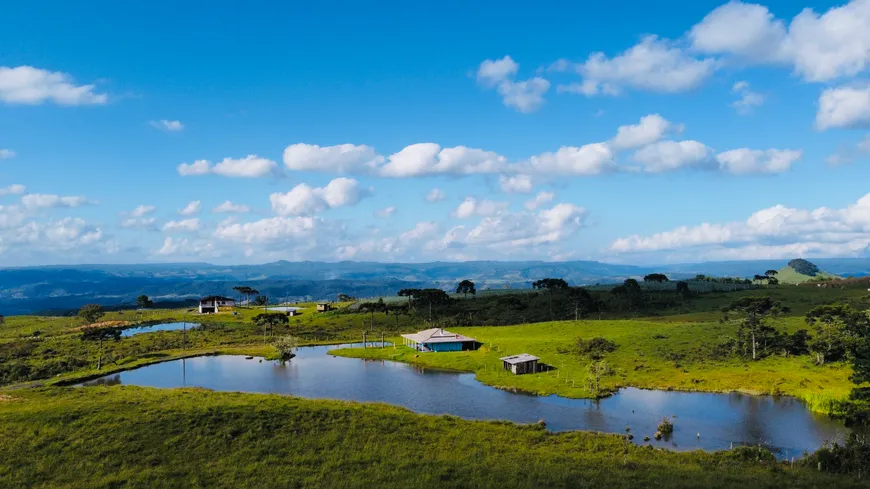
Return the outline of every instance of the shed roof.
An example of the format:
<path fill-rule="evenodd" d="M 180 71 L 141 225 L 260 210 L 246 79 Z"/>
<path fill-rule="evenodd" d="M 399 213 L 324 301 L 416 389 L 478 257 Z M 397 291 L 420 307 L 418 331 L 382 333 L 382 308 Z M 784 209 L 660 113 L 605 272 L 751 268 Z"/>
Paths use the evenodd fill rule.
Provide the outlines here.
<path fill-rule="evenodd" d="M 437 343 L 460 342 L 465 342 L 476 341 L 475 339 L 462 335 L 449 332 L 440 328 L 432 328 L 412 334 L 403 334 L 402 336 L 417 343 Z"/>
<path fill-rule="evenodd" d="M 532 361 L 539 360 L 539 358 L 535 356 L 525 353 L 521 354 L 501 358 L 501 360 L 510 364 L 515 364 L 527 362 Z"/>

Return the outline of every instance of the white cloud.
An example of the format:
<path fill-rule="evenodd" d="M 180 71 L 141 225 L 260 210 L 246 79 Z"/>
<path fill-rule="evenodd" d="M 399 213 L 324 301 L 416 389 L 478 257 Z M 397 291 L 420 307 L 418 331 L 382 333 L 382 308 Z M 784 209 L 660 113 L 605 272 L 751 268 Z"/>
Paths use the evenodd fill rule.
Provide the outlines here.
<path fill-rule="evenodd" d="M 180 176 L 194 176 L 212 174 L 228 177 L 251 178 L 262 177 L 275 174 L 278 168 L 278 164 L 271 160 L 254 155 L 250 155 L 241 159 L 227 158 L 213 165 L 208 160 L 198 160 L 191 164 L 183 163 L 176 168 Z"/>
<path fill-rule="evenodd" d="M 751 90 L 748 82 L 744 81 L 737 81 L 732 88 L 732 92 L 741 97 L 730 105 L 741 115 L 746 115 L 752 112 L 754 108 L 762 105 L 765 99 L 764 96 Z"/>
<path fill-rule="evenodd" d="M 636 45 L 617 56 L 609 58 L 602 52 L 594 53 L 583 63 L 575 67 L 583 77 L 583 83 L 576 89 L 567 87 L 563 90 L 580 92 L 588 96 L 603 94 L 617 94 L 625 87 L 656 92 L 671 93 L 687 91 L 697 87 L 712 75 L 716 67 L 714 59 L 696 59 L 670 41 L 653 36 L 646 36 Z"/>
<path fill-rule="evenodd" d="M 584 209 L 571 204 L 561 203 L 550 209 L 543 209 L 536 214 L 527 212 L 511 213 L 502 213 L 482 219 L 479 225 L 471 229 L 463 236 L 457 232 L 452 241 L 469 246 L 483 246 L 509 253 L 519 251 L 528 246 L 559 242 L 580 228 L 586 213 Z"/>
<path fill-rule="evenodd" d="M 697 141 L 688 140 L 684 141 L 663 141 L 646 146 L 635 152 L 632 159 L 642 165 L 643 172 L 656 173 L 675 170 L 686 167 L 704 167 L 710 164 L 712 151 L 709 147 Z"/>
<path fill-rule="evenodd" d="M 474 216 L 491 216 L 497 214 L 506 210 L 509 204 L 505 202 L 498 202 L 487 200 L 478 200 L 472 197 L 467 197 L 457 208 L 454 212 L 454 216 L 460 219 L 465 219 Z"/>
<path fill-rule="evenodd" d="M 390 206 L 383 208 L 376 211 L 375 214 L 376 217 L 385 218 L 387 218 L 393 215 L 397 209 L 395 206 Z"/>
<path fill-rule="evenodd" d="M 0 196 L 11 195 L 18 195 L 22 194 L 26 191 L 26 187 L 22 185 L 18 184 L 13 184 L 4 188 L 0 188 Z"/>
<path fill-rule="evenodd" d="M 802 150 L 786 150 L 770 149 L 765 151 L 742 148 L 719 153 L 716 157 L 722 170 L 733 174 L 768 173 L 782 173 L 790 170 L 792 165 L 802 157 Z"/>
<path fill-rule="evenodd" d="M 5 159 L 10 159 L 15 157 L 17 153 L 13 151 L 8 149 L 0 149 L 0 160 Z"/>
<path fill-rule="evenodd" d="M 158 129 L 170 132 L 176 132 L 180 131 L 184 129 L 184 125 L 180 121 L 176 120 L 168 120 L 164 119 L 162 120 L 157 120 L 149 121 L 150 125 Z"/>
<path fill-rule="evenodd" d="M 515 77 L 519 67 L 508 55 L 498 60 L 488 59 L 482 62 L 478 69 L 477 79 L 480 84 L 488 88 L 495 88 L 502 97 L 505 105 L 524 113 L 534 112 L 543 105 L 544 101 L 543 95 L 550 89 L 550 82 L 540 77 L 534 77 L 528 80 L 516 81 Z"/>
<path fill-rule="evenodd" d="M 378 173 L 382 176 L 399 178 L 441 174 L 462 175 L 500 172 L 507 166 L 506 158 L 493 152 L 461 146 L 442 149 L 439 145 L 432 143 L 420 143 L 408 146 L 389 157 L 387 162 L 380 169 Z"/>
<path fill-rule="evenodd" d="M 195 241 L 188 240 L 187 238 L 180 239 L 171 237 L 166 237 L 161 248 L 154 253 L 158 255 L 168 256 L 175 255 L 200 257 L 204 255 L 209 255 L 216 256 L 215 249 L 213 244 L 203 240 Z"/>
<path fill-rule="evenodd" d="M 819 97 L 819 107 L 816 117 L 816 126 L 820 131 L 832 128 L 849 128 L 870 127 L 870 85 L 860 86 L 842 87 L 825 89 Z"/>
<path fill-rule="evenodd" d="M 310 237 L 319 221 L 312 217 L 274 217 L 247 223 L 227 223 L 219 225 L 214 234 L 217 238 L 240 243 L 259 244 L 273 242 L 282 242 L 289 240 Z"/>
<path fill-rule="evenodd" d="M 200 230 L 200 222 L 198 218 L 192 218 L 176 221 L 170 221 L 164 224 L 162 230 L 165 232 L 194 232 Z"/>
<path fill-rule="evenodd" d="M 94 92 L 96 88 L 93 84 L 83 85 L 75 85 L 70 75 L 60 72 L 53 72 L 28 66 L 20 66 L 12 68 L 0 66 L 0 100 L 10 104 L 23 104 L 34 105 L 49 101 L 66 106 L 100 104 L 105 104 L 108 100 L 107 95 Z"/>
<path fill-rule="evenodd" d="M 639 124 L 620 126 L 615 137 L 611 141 L 611 146 L 618 151 L 642 147 L 658 141 L 663 138 L 666 133 L 672 129 L 672 124 L 667 120 L 658 114 L 651 114 L 641 118 Z"/>
<path fill-rule="evenodd" d="M 525 162 L 519 164 L 520 168 L 527 173 L 557 175 L 596 175 L 616 170 L 612 152 L 608 144 L 604 143 L 593 143 L 578 147 L 562 147 L 553 153 L 544 153 L 531 157 Z"/>
<path fill-rule="evenodd" d="M 427 193 L 426 198 L 426 202 L 436 202 L 443 201 L 446 197 L 444 191 L 438 188 L 433 188 Z"/>
<path fill-rule="evenodd" d="M 21 204 L 26 208 L 30 210 L 52 208 L 74 208 L 94 203 L 84 197 L 78 196 L 61 196 L 50 194 L 26 194 L 21 199 Z"/>
<path fill-rule="evenodd" d="M 766 257 L 791 257 L 812 254 L 827 256 L 856 254 L 870 244 L 870 193 L 861 198 L 854 204 L 842 209 L 819 208 L 811 210 L 796 209 L 778 205 L 755 212 L 744 221 L 716 224 L 705 223 L 693 227 L 685 226 L 669 231 L 646 236 L 633 236 L 618 239 L 611 244 L 610 249 L 615 252 L 654 252 L 667 250 L 698 249 L 706 252 L 703 256 L 707 259 Z"/>
<path fill-rule="evenodd" d="M 513 176 L 501 175 L 499 178 L 499 184 L 502 191 L 506 193 L 528 193 L 532 191 L 533 187 L 533 181 L 531 176 L 523 174 L 511 175 Z"/>
<path fill-rule="evenodd" d="M 829 165 L 834 166 L 842 165 L 852 163 L 855 159 L 863 156 L 870 155 L 870 134 L 867 134 L 858 142 L 841 149 L 827 157 L 826 161 Z"/>
<path fill-rule="evenodd" d="M 201 205 L 201 201 L 197 200 L 196 201 L 192 201 L 187 204 L 184 208 L 178 211 L 179 215 L 187 216 L 196 214 L 200 211 Z"/>
<path fill-rule="evenodd" d="M 314 188 L 304 183 L 298 185 L 286 193 L 274 193 L 270 195 L 270 201 L 274 212 L 279 216 L 296 215 L 310 215 L 331 208 L 353 205 L 370 194 L 370 190 L 362 188 L 357 180 L 340 177 L 333 180 L 326 186 Z"/>
<path fill-rule="evenodd" d="M 552 201 L 555 197 L 554 193 L 544 191 L 539 193 L 535 198 L 527 201 L 524 205 L 526 209 L 531 211 L 535 210 L 539 207 Z"/>
<path fill-rule="evenodd" d="M 129 216 L 134 217 L 141 217 L 151 213 L 155 211 L 156 207 L 152 205 L 139 205 L 128 214 Z"/>
<path fill-rule="evenodd" d="M 283 157 L 284 164 L 288 169 L 298 171 L 312 171 L 329 172 L 343 174 L 363 174 L 372 173 L 383 162 L 384 158 L 376 153 L 374 149 L 368 146 L 362 145 L 344 144 L 324 147 L 301 143 L 290 145 L 284 150 Z"/>
<path fill-rule="evenodd" d="M 688 36 L 695 50 L 699 52 L 732 56 L 739 62 L 748 63 L 789 65 L 806 80 L 816 82 L 827 81 L 846 76 L 854 76 L 866 70 L 870 62 L 870 4 L 869 0 L 854 0 L 844 5 L 834 7 L 821 15 L 810 9 L 805 9 L 792 19 L 787 29 L 784 20 L 776 19 L 764 6 L 733 1 L 714 10 L 690 31 Z"/>
<path fill-rule="evenodd" d="M 236 204 L 228 200 L 215 207 L 212 211 L 214 213 L 246 213 L 250 212 L 250 208 L 248 206 L 240 204 Z"/>

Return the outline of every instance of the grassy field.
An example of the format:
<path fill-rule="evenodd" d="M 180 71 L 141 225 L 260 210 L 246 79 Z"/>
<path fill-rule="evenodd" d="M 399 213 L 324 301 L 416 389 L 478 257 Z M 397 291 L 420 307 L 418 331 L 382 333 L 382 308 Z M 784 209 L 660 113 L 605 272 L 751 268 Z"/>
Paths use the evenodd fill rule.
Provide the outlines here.
<path fill-rule="evenodd" d="M 400 488 L 660 487 L 867 487 L 858 479 L 819 472 L 815 467 L 791 466 L 761 459 L 745 451 L 675 453 L 634 445 L 617 436 L 583 432 L 551 434 L 539 426 L 520 426 L 507 423 L 466 421 L 455 418 L 417 415 L 399 408 L 332 401 L 314 401 L 271 395 L 219 393 L 195 389 L 165 390 L 131 387 L 57 388 L 15 390 L 0 397 L 0 487 L 44 489 L 155 488 L 268 488 L 283 487 Z"/>
<path fill-rule="evenodd" d="M 838 400 L 846 398 L 854 386 L 848 379 L 852 369 L 846 364 L 834 363 L 821 366 L 815 365 L 808 356 L 786 358 L 776 355 L 755 362 L 741 359 L 710 360 L 712 342 L 734 334 L 734 324 L 625 320 L 603 321 L 570 321 L 517 326 L 454 328 L 450 331 L 472 336 L 485 344 L 480 350 L 454 353 L 419 353 L 402 345 L 401 338 L 394 339 L 397 347 L 382 349 L 334 349 L 333 354 L 344 356 L 389 359 L 431 367 L 475 372 L 480 381 L 497 387 L 573 397 L 593 397 L 586 383 L 588 358 L 566 350 L 573 347 L 577 338 L 603 337 L 616 343 L 617 350 L 604 356 L 614 373 L 602 379 L 602 388 L 612 390 L 627 386 L 694 391 L 740 391 L 757 394 L 787 394 L 803 399 L 816 411 L 831 412 Z M 557 369 L 548 372 L 519 376 L 504 372 L 499 357 L 529 352 Z M 800 318 L 784 318 L 774 322 L 779 330 L 791 332 L 806 326 Z"/>

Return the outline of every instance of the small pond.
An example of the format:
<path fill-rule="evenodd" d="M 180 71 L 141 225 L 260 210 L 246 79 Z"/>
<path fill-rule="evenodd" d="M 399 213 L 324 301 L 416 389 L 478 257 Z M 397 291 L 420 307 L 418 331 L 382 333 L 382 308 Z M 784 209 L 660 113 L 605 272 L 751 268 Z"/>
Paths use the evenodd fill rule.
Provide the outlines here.
<path fill-rule="evenodd" d="M 284 312 L 297 311 L 302 309 L 298 307 L 284 306 L 272 306 L 266 308 L 270 311 L 280 312 Z"/>
<path fill-rule="evenodd" d="M 427 414 L 449 414 L 468 419 L 508 420 L 520 423 L 533 423 L 543 418 L 551 431 L 586 430 L 624 434 L 628 425 L 636 443 L 644 444 L 643 437 L 653 435 L 662 416 L 675 416 L 675 429 L 673 435 L 660 441 L 650 440 L 650 444 L 675 450 L 718 450 L 740 445 L 765 445 L 781 458 L 799 457 L 806 451 L 813 451 L 826 441 L 842 440 L 849 432 L 842 424 L 825 416 L 813 414 L 798 400 L 788 397 L 661 391 L 627 388 L 612 396 L 598 401 L 512 393 L 481 384 L 473 374 L 424 369 L 403 363 L 335 357 L 327 354 L 330 346 L 300 348 L 296 357 L 285 364 L 257 359 L 246 360 L 244 356 L 208 356 L 160 363 L 106 376 L 84 385 L 110 385 L 121 384 L 167 388 L 194 386 L 216 390 L 287 394 L 308 398 L 322 398 L 389 403 Z"/>
<path fill-rule="evenodd" d="M 166 323 L 154 324 L 145 326 L 128 328 L 122 331 L 122 336 L 127 337 L 145 333 L 149 333 L 159 331 L 168 331 L 181 330 L 185 329 L 190 330 L 198 328 L 201 324 L 188 322 L 172 322 Z"/>

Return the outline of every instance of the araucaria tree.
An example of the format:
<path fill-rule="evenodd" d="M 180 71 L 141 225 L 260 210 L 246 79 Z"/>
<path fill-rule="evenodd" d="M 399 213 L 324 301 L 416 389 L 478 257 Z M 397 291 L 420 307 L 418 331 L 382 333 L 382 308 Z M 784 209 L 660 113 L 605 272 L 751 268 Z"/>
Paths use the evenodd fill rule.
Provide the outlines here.
<path fill-rule="evenodd" d="M 79 311 L 78 316 L 85 321 L 86 324 L 92 324 L 97 322 L 104 314 L 103 310 L 101 306 L 97 304 L 85 304 Z"/>
<path fill-rule="evenodd" d="M 149 298 L 147 295 L 140 295 L 137 299 L 136 301 L 137 307 L 142 308 L 152 307 L 153 303 Z"/>
<path fill-rule="evenodd" d="M 823 364 L 827 361 L 839 360 L 846 356 L 850 356 L 855 364 L 855 373 L 860 375 L 862 368 L 862 349 L 866 344 L 870 327 L 870 319 L 866 313 L 856 310 L 851 305 L 834 304 L 816 307 L 806 314 L 806 321 L 809 325 L 814 327 L 815 335 L 809 340 L 808 345 L 810 351 L 815 357 L 817 364 Z M 865 373 L 869 365 L 864 365 L 863 369 Z"/>
<path fill-rule="evenodd" d="M 457 294 L 462 293 L 467 299 L 467 294 L 476 295 L 476 290 L 474 282 L 466 279 L 461 281 L 458 285 L 456 289 Z"/>
<path fill-rule="evenodd" d="M 738 344 L 743 347 L 744 354 L 756 361 L 759 357 L 759 346 L 763 346 L 766 353 L 769 341 L 771 345 L 777 336 L 776 330 L 766 322 L 770 317 L 776 317 L 781 313 L 788 312 L 788 308 L 768 297 L 747 297 L 733 302 L 722 311 L 726 314 L 724 319 L 728 319 L 727 313 L 734 313 L 742 317 L 737 334 Z"/>
<path fill-rule="evenodd" d="M 655 282 L 659 283 L 668 282 L 669 280 L 667 276 L 663 274 L 659 273 L 652 273 L 644 276 L 643 281 L 646 282 Z"/>
<path fill-rule="evenodd" d="M 550 319 L 552 319 L 553 314 L 552 307 L 552 295 L 554 290 L 560 291 L 568 289 L 569 287 L 568 283 L 563 279 L 559 278 L 543 278 L 532 283 L 533 289 L 544 290 L 547 292 L 548 298 Z"/>
<path fill-rule="evenodd" d="M 259 314 L 253 318 L 254 325 L 255 324 L 263 327 L 264 335 L 264 343 L 266 338 L 267 328 L 272 336 L 274 333 L 274 329 L 276 326 L 289 325 L 289 319 L 285 313 L 276 312 L 274 313 L 265 313 Z"/>

